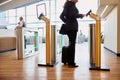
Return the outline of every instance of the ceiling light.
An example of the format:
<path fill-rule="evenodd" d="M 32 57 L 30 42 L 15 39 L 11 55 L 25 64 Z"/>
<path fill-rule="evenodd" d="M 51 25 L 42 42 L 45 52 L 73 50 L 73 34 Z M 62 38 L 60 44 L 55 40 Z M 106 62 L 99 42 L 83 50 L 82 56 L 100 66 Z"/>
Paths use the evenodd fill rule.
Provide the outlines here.
<path fill-rule="evenodd" d="M 0 2 L 0 6 L 5 4 L 13 0 L 7 0 L 5 1 L 1 3 Z"/>
<path fill-rule="evenodd" d="M 103 11 L 100 16 L 104 16 L 103 15 L 107 9 L 108 7 L 108 5 L 106 5 Z"/>

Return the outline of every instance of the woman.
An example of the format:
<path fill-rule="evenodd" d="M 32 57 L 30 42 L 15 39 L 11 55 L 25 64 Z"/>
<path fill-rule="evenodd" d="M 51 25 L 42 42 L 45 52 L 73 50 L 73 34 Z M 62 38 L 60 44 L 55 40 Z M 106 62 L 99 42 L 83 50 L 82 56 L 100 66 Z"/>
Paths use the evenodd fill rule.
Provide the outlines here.
<path fill-rule="evenodd" d="M 69 39 L 68 54 L 68 67 L 78 67 L 78 65 L 76 65 L 75 60 L 75 45 L 78 28 L 78 25 L 77 18 L 82 18 L 86 15 L 84 14 L 79 14 L 79 12 L 75 5 L 78 1 L 79 0 L 67 0 L 65 3 L 63 11 L 60 16 L 60 18 L 63 22 L 67 24 L 66 28 L 67 26 L 67 35 Z"/>
<path fill-rule="evenodd" d="M 20 17 L 19 18 L 18 26 L 21 27 L 26 27 L 25 23 L 22 16 Z"/>

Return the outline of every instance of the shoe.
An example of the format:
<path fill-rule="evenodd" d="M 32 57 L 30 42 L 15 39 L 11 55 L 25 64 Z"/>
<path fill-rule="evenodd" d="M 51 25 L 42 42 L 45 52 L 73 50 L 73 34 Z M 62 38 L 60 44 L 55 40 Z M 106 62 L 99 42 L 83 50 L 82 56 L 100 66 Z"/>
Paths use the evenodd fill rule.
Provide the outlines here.
<path fill-rule="evenodd" d="M 65 63 L 62 64 L 67 65 L 66 61 Z"/>
<path fill-rule="evenodd" d="M 78 65 L 68 65 L 69 68 L 73 68 L 78 67 Z"/>

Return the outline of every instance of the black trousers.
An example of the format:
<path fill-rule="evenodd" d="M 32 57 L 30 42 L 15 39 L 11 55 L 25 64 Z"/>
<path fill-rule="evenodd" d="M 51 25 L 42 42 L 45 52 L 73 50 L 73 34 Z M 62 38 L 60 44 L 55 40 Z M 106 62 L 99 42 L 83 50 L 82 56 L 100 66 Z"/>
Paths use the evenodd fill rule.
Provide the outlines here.
<path fill-rule="evenodd" d="M 75 47 L 76 41 L 77 31 L 70 31 L 67 33 L 69 40 L 68 53 L 68 65 L 75 65 Z"/>

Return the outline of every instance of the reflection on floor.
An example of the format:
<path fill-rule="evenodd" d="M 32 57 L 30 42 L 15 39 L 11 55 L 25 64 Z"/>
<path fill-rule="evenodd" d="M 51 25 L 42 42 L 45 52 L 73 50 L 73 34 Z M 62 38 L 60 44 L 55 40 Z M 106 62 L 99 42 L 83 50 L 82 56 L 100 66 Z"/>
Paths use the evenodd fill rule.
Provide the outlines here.
<path fill-rule="evenodd" d="M 56 65 L 53 67 L 38 67 L 38 64 L 42 57 L 44 60 L 44 54 L 43 56 L 44 50 L 43 48 L 43 51 L 40 51 L 40 54 L 30 57 L 27 58 L 22 60 L 17 60 L 16 57 L 16 51 L 13 51 L 0 54 L 0 80 L 120 80 L 120 57 L 118 57 L 105 49 L 102 46 L 101 54 L 102 52 L 102 63 L 106 64 L 110 67 L 110 71 L 105 71 L 89 70 L 89 58 L 88 43 L 85 43 L 81 44 L 77 44 L 76 47 L 76 63 L 80 66 L 76 68 L 69 68 L 66 66 L 65 66 L 60 62 Z"/>

